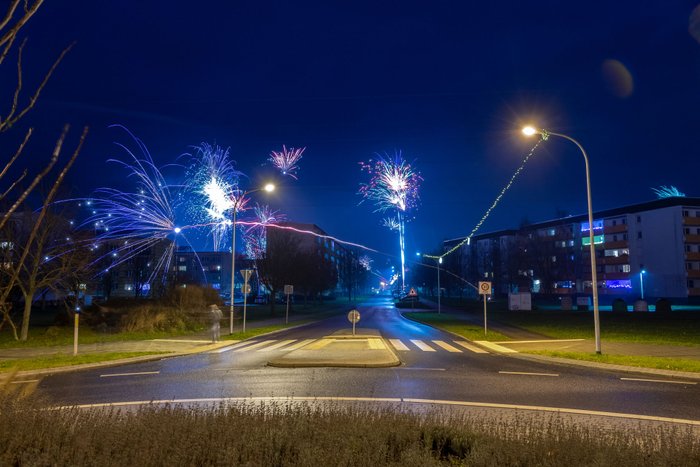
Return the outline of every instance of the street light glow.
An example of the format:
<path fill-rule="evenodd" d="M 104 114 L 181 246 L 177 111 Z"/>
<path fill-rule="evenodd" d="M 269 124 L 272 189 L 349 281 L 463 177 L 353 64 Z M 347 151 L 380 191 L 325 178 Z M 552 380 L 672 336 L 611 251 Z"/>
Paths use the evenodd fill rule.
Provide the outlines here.
<path fill-rule="evenodd" d="M 522 128 L 522 133 L 526 136 L 532 136 L 539 132 L 532 126 L 526 126 Z"/>
<path fill-rule="evenodd" d="M 275 189 L 275 185 L 271 183 L 269 183 L 264 186 L 264 190 L 267 192 L 273 192 Z"/>

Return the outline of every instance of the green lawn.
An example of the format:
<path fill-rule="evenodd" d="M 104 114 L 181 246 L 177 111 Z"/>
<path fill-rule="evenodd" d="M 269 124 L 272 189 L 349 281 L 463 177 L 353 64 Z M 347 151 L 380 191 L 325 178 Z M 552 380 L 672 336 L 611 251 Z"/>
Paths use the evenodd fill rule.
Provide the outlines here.
<path fill-rule="evenodd" d="M 484 335 L 484 327 L 459 319 L 455 314 L 416 312 L 405 312 L 401 313 L 408 318 L 427 324 L 434 327 L 460 335 L 470 340 L 505 341 L 510 338 L 500 333 L 493 331 L 489 331 L 487 336 Z"/>
<path fill-rule="evenodd" d="M 687 312 L 677 312 L 668 313 L 622 313 L 600 312 L 601 339 L 609 341 L 647 343 L 652 344 L 700 345 L 700 313 L 691 311 Z M 533 311 L 531 312 L 495 312 L 491 314 L 493 320 L 518 327 L 554 338 L 593 338 L 593 312 L 551 312 Z"/>
<path fill-rule="evenodd" d="M 676 358 L 616 355 L 611 355 L 607 354 L 599 355 L 594 353 L 551 351 L 524 351 L 527 353 L 570 359 L 631 366 L 649 368 L 691 372 L 700 372 L 700 361 L 698 360 Z"/>
<path fill-rule="evenodd" d="M 148 355 L 154 355 L 166 353 L 167 352 L 107 352 L 103 353 L 81 354 L 76 356 L 70 355 L 56 355 L 17 359 L 19 360 L 4 360 L 0 361 L 0 372 L 16 371 L 23 371 L 59 367 L 76 365 L 90 363 L 102 362 Z"/>

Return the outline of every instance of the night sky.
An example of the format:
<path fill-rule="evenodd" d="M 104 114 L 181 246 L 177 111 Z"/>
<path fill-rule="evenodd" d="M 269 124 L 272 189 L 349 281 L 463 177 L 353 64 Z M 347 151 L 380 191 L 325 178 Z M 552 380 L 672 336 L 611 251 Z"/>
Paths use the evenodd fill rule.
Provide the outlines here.
<path fill-rule="evenodd" d="M 666 0 L 646 1 L 531 2 L 417 1 L 211 1 L 207 2 L 48 0 L 23 33 L 28 37 L 25 71 L 29 87 L 68 43 L 77 42 L 47 87 L 37 107 L 15 132 L 31 124 L 38 130 L 31 158 L 41 161 L 65 122 L 73 125 L 74 138 L 84 124 L 92 131 L 69 180 L 76 196 L 88 196 L 97 186 L 125 186 L 124 174 L 104 160 L 125 155 L 113 142 L 129 143 L 128 135 L 108 125 L 123 124 L 146 143 L 157 163 L 168 165 L 203 141 L 228 147 L 239 168 L 250 176 L 250 188 L 271 169 L 263 164 L 273 148 L 307 146 L 297 181 L 285 178 L 270 203 L 294 221 L 315 223 L 330 234 L 392 254 L 398 253 L 396 234 L 380 226 L 381 217 L 357 195 L 359 183 L 368 179 L 357 163 L 379 153 L 399 151 L 422 173 L 421 204 L 407 228 L 407 257 L 417 250 L 435 250 L 442 240 L 469 234 L 534 142 L 520 137 L 521 124 L 531 123 L 572 136 L 581 142 L 590 155 L 594 210 L 653 200 L 652 186 L 674 185 L 690 196 L 699 196 L 700 45 L 689 29 L 689 17 L 698 2 Z M 534 222 L 552 219 L 560 213 L 579 214 L 586 211 L 584 161 L 573 143 L 552 139 L 543 144 L 480 232 L 517 227 L 525 219 Z"/>

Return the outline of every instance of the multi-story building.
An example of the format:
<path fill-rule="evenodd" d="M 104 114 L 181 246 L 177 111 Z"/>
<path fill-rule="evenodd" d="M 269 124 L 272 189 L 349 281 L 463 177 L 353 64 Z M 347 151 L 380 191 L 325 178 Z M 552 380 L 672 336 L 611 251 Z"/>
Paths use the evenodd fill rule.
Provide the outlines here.
<path fill-rule="evenodd" d="M 601 211 L 594 213 L 593 230 L 599 292 L 602 303 L 619 297 L 631 300 L 644 296 L 650 298 L 690 299 L 700 296 L 700 198 L 671 197 L 634 205 Z M 529 291 L 543 295 L 580 294 L 591 294 L 590 243 L 590 227 L 587 215 L 577 215 L 540 223 L 526 225 L 516 230 L 506 230 L 474 236 L 455 253 L 449 264 L 468 280 L 492 280 L 495 292 L 503 294 L 512 291 Z M 444 246 L 447 250 L 462 242 L 463 238 L 445 241 Z"/>

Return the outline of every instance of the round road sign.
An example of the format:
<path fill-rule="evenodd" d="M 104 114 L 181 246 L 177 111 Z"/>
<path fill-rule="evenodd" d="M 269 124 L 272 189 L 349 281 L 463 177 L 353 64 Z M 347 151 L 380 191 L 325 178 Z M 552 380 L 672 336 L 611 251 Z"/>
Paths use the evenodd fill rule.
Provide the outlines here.
<path fill-rule="evenodd" d="M 349 321 L 354 324 L 360 321 L 360 312 L 355 309 L 354 309 L 349 312 L 347 316 Z"/>
<path fill-rule="evenodd" d="M 479 282 L 479 294 L 487 295 L 491 294 L 491 282 Z"/>

